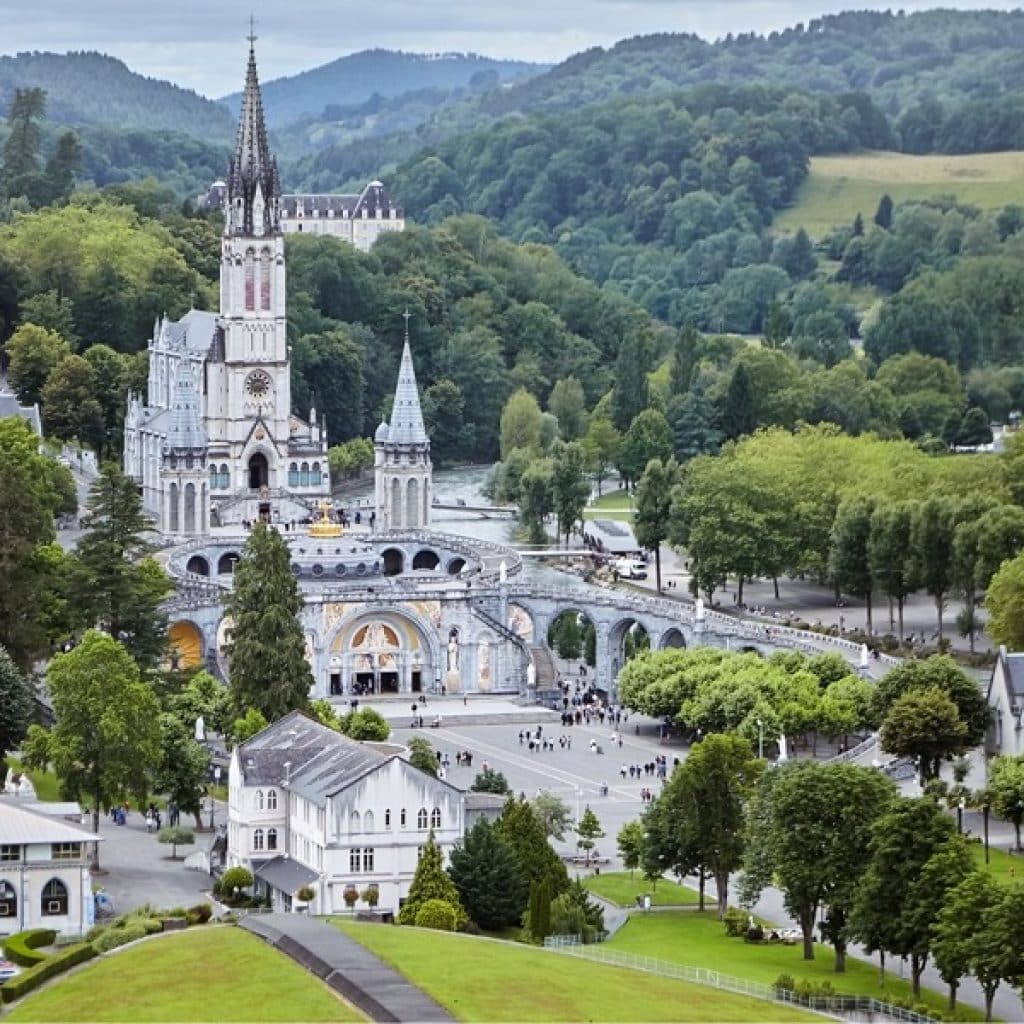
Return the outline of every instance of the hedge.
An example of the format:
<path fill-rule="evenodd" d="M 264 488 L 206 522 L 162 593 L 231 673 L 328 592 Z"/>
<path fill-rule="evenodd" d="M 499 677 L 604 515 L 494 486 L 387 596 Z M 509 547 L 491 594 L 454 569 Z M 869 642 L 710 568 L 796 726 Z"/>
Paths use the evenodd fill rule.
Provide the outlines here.
<path fill-rule="evenodd" d="M 43 962 L 39 963 L 0 985 L 0 1002 L 10 1003 L 33 990 L 47 980 L 67 970 L 96 956 L 96 952 L 91 943 L 80 943 L 68 947 L 47 957 Z"/>
<path fill-rule="evenodd" d="M 20 966 L 30 968 L 39 964 L 49 958 L 48 954 L 37 951 L 37 947 L 52 945 L 55 941 L 57 934 L 55 930 L 39 928 L 26 930 L 15 934 L 4 940 L 3 945 L 6 957 Z"/>
<path fill-rule="evenodd" d="M 132 923 L 122 927 L 112 928 L 100 935 L 92 944 L 94 950 L 98 953 L 106 953 L 118 947 L 145 937 L 147 933 L 146 928 L 140 923 L 136 924 Z"/>

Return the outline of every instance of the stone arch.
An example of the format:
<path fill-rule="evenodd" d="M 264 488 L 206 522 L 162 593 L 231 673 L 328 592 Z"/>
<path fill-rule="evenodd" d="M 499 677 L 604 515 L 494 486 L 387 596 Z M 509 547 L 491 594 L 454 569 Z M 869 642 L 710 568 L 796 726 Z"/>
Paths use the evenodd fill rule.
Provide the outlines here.
<path fill-rule="evenodd" d="M 618 620 L 609 630 L 608 641 L 611 662 L 612 676 L 616 677 L 623 666 L 640 649 L 649 649 L 654 641 L 657 631 L 651 631 L 639 618 L 627 616 Z"/>
<path fill-rule="evenodd" d="M 194 555 L 187 561 L 186 570 L 189 572 L 208 577 L 210 574 L 210 568 L 209 563 L 205 557 L 201 555 Z"/>
<path fill-rule="evenodd" d="M 247 463 L 248 477 L 248 485 L 250 490 L 258 490 L 269 486 L 269 462 L 266 455 L 261 451 L 255 451 L 250 456 Z"/>
<path fill-rule="evenodd" d="M 449 561 L 446 567 L 447 574 L 454 576 L 460 574 L 467 564 L 465 559 L 461 557 L 455 557 Z"/>
<path fill-rule="evenodd" d="M 405 555 L 401 549 L 392 547 L 386 549 L 382 552 L 383 570 L 385 576 L 395 576 L 404 573 Z"/>
<path fill-rule="evenodd" d="M 533 644 L 536 631 L 535 624 L 532 616 L 528 610 L 520 605 L 510 602 L 508 606 L 508 615 L 507 622 L 508 628 L 522 639 L 528 645 Z"/>
<path fill-rule="evenodd" d="M 204 664 L 204 648 L 202 631 L 195 623 L 189 620 L 179 620 L 171 625 L 168 631 L 168 637 L 171 650 L 171 664 L 179 668 L 185 669 Z"/>
<path fill-rule="evenodd" d="M 582 608 L 571 606 L 560 610 L 550 619 L 542 642 L 553 652 L 568 661 L 584 662 L 593 668 L 597 663 L 597 624 L 594 618 Z M 575 641 L 571 632 L 568 637 L 562 632 L 563 627 L 574 620 L 576 627 Z M 535 638 L 535 642 L 539 642 L 541 638 Z"/>
<path fill-rule="evenodd" d="M 428 549 L 422 549 L 415 554 L 412 563 L 413 570 L 435 570 L 441 560 L 435 551 Z"/>
<path fill-rule="evenodd" d="M 748 653 L 757 655 L 759 657 L 764 657 L 763 653 L 760 648 L 752 644 L 747 644 L 739 647 L 738 649 L 740 653 Z"/>
<path fill-rule="evenodd" d="M 238 552 L 231 551 L 222 554 L 218 560 L 217 567 L 218 574 L 223 575 L 232 575 L 234 571 L 235 563 L 239 560 L 240 556 Z"/>
<path fill-rule="evenodd" d="M 402 522 L 401 484 L 397 478 L 393 478 L 391 482 L 390 525 L 391 529 L 397 529 L 401 528 Z"/>
<path fill-rule="evenodd" d="M 412 478 L 407 481 L 406 494 L 406 512 L 405 525 L 410 528 L 414 528 L 420 525 L 419 520 L 419 482 L 416 478 Z"/>
<path fill-rule="evenodd" d="M 658 649 L 677 648 L 683 648 L 687 647 L 686 638 L 682 631 L 676 627 L 672 627 L 663 633 L 658 643 Z"/>

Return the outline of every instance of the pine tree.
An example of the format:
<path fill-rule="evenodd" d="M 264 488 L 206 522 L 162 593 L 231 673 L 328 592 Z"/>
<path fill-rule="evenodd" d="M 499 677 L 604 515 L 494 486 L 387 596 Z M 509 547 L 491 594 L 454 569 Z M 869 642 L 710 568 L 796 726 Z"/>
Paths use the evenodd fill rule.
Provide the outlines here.
<path fill-rule="evenodd" d="M 31 698 L 28 686 L 24 678 L 5 649 L 0 646 L 0 764 L 9 751 L 16 748 L 24 737 L 31 719 Z"/>
<path fill-rule="evenodd" d="M 72 131 L 61 134 L 54 152 L 46 164 L 46 176 L 50 202 L 66 202 L 74 188 L 75 176 L 81 164 L 81 146 L 77 137 Z"/>
<path fill-rule="evenodd" d="M 647 376 L 649 356 L 648 346 L 642 338 L 635 333 L 628 336 L 622 343 L 615 363 L 614 380 L 611 401 L 611 418 L 616 428 L 623 432 L 627 430 L 637 415 L 647 407 L 649 398 L 649 389 Z"/>
<path fill-rule="evenodd" d="M 414 925 L 419 908 L 429 900 L 438 899 L 447 902 L 455 909 L 457 920 L 456 927 L 462 929 L 467 921 L 467 916 L 461 902 L 457 888 L 443 867 L 441 850 L 437 845 L 431 829 L 416 869 L 407 898 L 400 911 L 398 920 L 401 925 Z"/>
<path fill-rule="evenodd" d="M 159 608 L 171 588 L 165 573 L 151 557 L 152 546 L 143 535 L 152 527 L 142 510 L 140 498 L 134 483 L 115 464 L 107 464 L 92 486 L 83 523 L 86 532 L 78 543 L 70 581 L 71 600 L 81 607 L 90 624 L 98 625 L 121 642 L 143 670 L 154 668 L 163 654 L 166 644 L 166 618 Z"/>
<path fill-rule="evenodd" d="M 456 844 L 452 852 L 448 872 L 457 889 L 462 903 L 471 919 L 482 929 L 496 929 L 519 922 L 527 903 L 529 884 L 515 854 L 498 834 L 493 826 L 484 819 L 479 819 L 463 840 Z"/>
<path fill-rule="evenodd" d="M 889 194 L 884 194 L 880 201 L 874 219 L 874 223 L 880 227 L 887 230 L 891 227 L 893 216 L 893 202 Z"/>
<path fill-rule="evenodd" d="M 853 237 L 861 237 L 864 233 L 864 229 L 863 218 L 860 212 L 858 212 L 854 219 L 852 227 L 852 233 Z"/>
<path fill-rule="evenodd" d="M 597 839 L 602 838 L 605 834 L 596 815 L 588 805 L 576 827 L 577 838 L 577 846 L 585 851 L 588 863 L 591 853 L 594 848 Z"/>
<path fill-rule="evenodd" d="M 527 928 L 533 941 L 540 944 L 551 932 L 551 894 L 549 881 L 545 878 L 539 882 L 531 881 L 529 885 L 529 902 L 527 922 Z"/>
<path fill-rule="evenodd" d="M 691 323 L 687 322 L 680 329 L 674 346 L 670 368 L 670 395 L 681 396 L 688 391 L 697 359 L 697 348 L 699 340 L 699 334 Z"/>
<path fill-rule="evenodd" d="M 746 367 L 741 362 L 734 370 L 721 406 L 720 423 L 725 436 L 730 440 L 734 440 L 753 431 L 757 425 L 753 403 L 753 387 Z"/>
<path fill-rule="evenodd" d="M 296 709 L 305 709 L 313 680 L 305 652 L 305 640 L 298 618 L 303 602 L 291 570 L 288 548 L 279 534 L 261 523 L 254 528 L 235 571 L 233 589 L 226 606 L 233 623 L 228 650 L 232 699 L 236 712 L 240 715 L 255 707 L 271 722 Z"/>
<path fill-rule="evenodd" d="M 547 880 L 551 896 L 565 891 L 569 883 L 568 874 L 564 864 L 549 843 L 543 825 L 528 802 L 516 799 L 510 796 L 496 824 L 497 832 L 513 850 L 524 873 L 531 880 L 538 883 Z"/>
<path fill-rule="evenodd" d="M 17 88 L 8 113 L 9 134 L 3 148 L 3 183 L 9 196 L 22 195 L 29 179 L 40 171 L 40 150 L 42 134 L 39 122 L 45 114 L 46 94 L 42 88 Z"/>

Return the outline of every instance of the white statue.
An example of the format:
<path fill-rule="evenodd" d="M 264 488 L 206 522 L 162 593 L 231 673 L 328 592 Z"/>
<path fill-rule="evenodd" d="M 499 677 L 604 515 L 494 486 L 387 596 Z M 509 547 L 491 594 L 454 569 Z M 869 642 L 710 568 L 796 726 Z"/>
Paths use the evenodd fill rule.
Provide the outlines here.
<path fill-rule="evenodd" d="M 527 687 L 530 689 L 534 688 L 536 684 L 536 668 L 532 662 L 527 665 L 526 674 Z"/>
<path fill-rule="evenodd" d="M 507 564 L 503 559 L 499 566 L 499 583 L 503 584 L 507 582 Z"/>
<path fill-rule="evenodd" d="M 701 597 L 697 597 L 695 603 L 695 621 L 704 621 L 706 617 L 705 605 L 703 600 Z"/>
<path fill-rule="evenodd" d="M 866 670 L 869 666 L 870 652 L 867 644 L 862 644 L 861 649 L 859 667 Z"/>
<path fill-rule="evenodd" d="M 448 671 L 457 671 L 459 667 L 459 647 L 457 635 L 454 631 L 450 634 L 447 653 L 447 667 Z"/>
<path fill-rule="evenodd" d="M 194 732 L 195 740 L 200 743 L 205 743 L 205 724 L 203 716 L 201 715 L 196 718 Z"/>
<path fill-rule="evenodd" d="M 778 751 L 779 749 L 777 763 L 785 763 L 788 759 L 787 739 L 783 733 L 778 738 Z"/>

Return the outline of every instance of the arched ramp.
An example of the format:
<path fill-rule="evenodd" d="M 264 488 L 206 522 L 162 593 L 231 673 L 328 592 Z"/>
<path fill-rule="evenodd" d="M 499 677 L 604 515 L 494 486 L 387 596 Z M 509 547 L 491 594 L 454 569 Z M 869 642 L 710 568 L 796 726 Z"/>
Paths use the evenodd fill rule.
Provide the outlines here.
<path fill-rule="evenodd" d="M 206 558 L 201 555 L 194 555 L 188 559 L 186 566 L 187 571 L 199 575 L 208 577 L 210 572 L 209 563 Z"/>
<path fill-rule="evenodd" d="M 658 643 L 658 649 L 677 648 L 684 648 L 687 646 L 685 636 L 681 630 L 677 628 L 671 628 L 663 634 Z"/>
<path fill-rule="evenodd" d="M 168 633 L 172 664 L 180 669 L 187 669 L 202 665 L 204 661 L 202 633 L 194 623 L 186 620 L 181 620 L 170 625 Z"/>
<path fill-rule="evenodd" d="M 389 548 L 382 551 L 383 571 L 385 576 L 395 576 L 400 575 L 404 572 L 405 557 L 401 549 L 395 548 Z"/>

